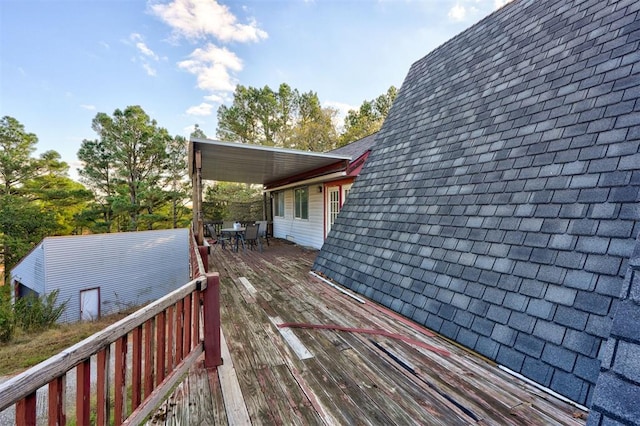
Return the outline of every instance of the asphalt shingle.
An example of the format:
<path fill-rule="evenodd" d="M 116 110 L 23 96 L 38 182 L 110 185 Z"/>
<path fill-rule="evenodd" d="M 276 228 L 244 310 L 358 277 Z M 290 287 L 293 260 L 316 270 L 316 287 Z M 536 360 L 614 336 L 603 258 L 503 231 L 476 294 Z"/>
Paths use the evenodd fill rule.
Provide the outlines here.
<path fill-rule="evenodd" d="M 313 267 L 322 273 L 450 337 L 582 404 L 596 403 L 595 419 L 640 419 L 618 414 L 633 386 L 635 364 L 624 367 L 629 380 L 616 389 L 612 384 L 619 376 L 605 376 L 603 391 L 594 392 L 599 349 L 610 333 L 630 344 L 637 340 L 635 301 L 617 303 L 640 225 L 640 118 L 640 31 L 638 27 L 638 1 L 521 0 L 512 2 L 413 64 L 376 141 L 371 153 Z M 618 405 L 603 396 L 607 390 L 623 392 Z M 626 321 L 611 322 L 614 314 Z"/>

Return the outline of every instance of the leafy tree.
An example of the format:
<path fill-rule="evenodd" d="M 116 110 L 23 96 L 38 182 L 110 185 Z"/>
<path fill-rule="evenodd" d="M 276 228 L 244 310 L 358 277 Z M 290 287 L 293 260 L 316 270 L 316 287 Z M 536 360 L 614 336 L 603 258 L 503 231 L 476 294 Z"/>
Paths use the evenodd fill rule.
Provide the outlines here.
<path fill-rule="evenodd" d="M 0 183 L 2 184 L 0 190 L 0 195 L 4 195 L 16 193 L 23 182 L 32 177 L 37 169 L 38 165 L 31 156 L 35 152 L 37 141 L 37 136 L 32 133 L 26 133 L 23 125 L 13 117 L 5 116 L 0 121 Z"/>
<path fill-rule="evenodd" d="M 23 125 L 14 118 L 6 116 L 0 119 L 0 236 L 2 247 L 2 258 L 7 278 L 12 267 L 33 247 L 45 236 L 56 234 L 69 234 L 75 227 L 73 220 L 75 212 L 82 208 L 90 195 L 79 185 L 74 183 L 67 177 L 68 165 L 60 160 L 60 155 L 54 151 L 47 151 L 37 158 L 33 157 L 38 139 L 33 133 L 26 132 Z"/>
<path fill-rule="evenodd" d="M 156 209 L 165 201 L 162 196 L 162 180 L 167 157 L 166 147 L 171 138 L 165 128 L 158 127 L 157 122 L 149 117 L 140 106 L 130 106 L 123 110 L 116 109 L 112 116 L 99 112 L 94 119 L 92 126 L 99 136 L 98 141 L 84 141 L 78 156 L 85 162 L 84 168 L 80 171 L 81 175 L 92 182 L 92 186 L 100 191 L 111 210 L 106 217 L 110 221 L 110 214 L 121 214 L 127 217 L 120 226 L 126 225 L 127 230 L 136 231 L 143 225 L 150 229 L 157 220 Z M 93 159 L 98 160 L 98 165 L 94 166 L 87 161 Z M 144 215 L 144 224 L 140 223 L 141 215 Z"/>
<path fill-rule="evenodd" d="M 278 118 L 278 128 L 275 135 L 275 145 L 283 147 L 288 145 L 293 132 L 293 128 L 296 122 L 296 114 L 299 107 L 299 95 L 298 91 L 293 89 L 285 83 L 282 83 L 279 87 L 276 99 L 277 99 L 276 114 Z"/>
<path fill-rule="evenodd" d="M 201 129 L 197 123 L 194 125 L 194 129 L 190 135 L 192 138 L 206 139 L 207 137 L 203 130 Z"/>
<path fill-rule="evenodd" d="M 313 92 L 308 92 L 300 95 L 297 102 L 298 110 L 298 118 L 296 123 L 291 130 L 291 135 L 289 139 L 289 147 L 297 149 L 318 152 L 324 152 L 335 148 L 336 146 L 338 135 L 334 124 L 334 120 L 337 114 L 337 110 L 330 108 L 322 108 L 317 94 Z"/>
<path fill-rule="evenodd" d="M 226 182 L 216 182 L 205 189 L 203 208 L 203 213 L 208 220 L 253 220 L 262 217 L 262 199 L 260 187 L 246 184 Z"/>
<path fill-rule="evenodd" d="M 233 104 L 229 107 L 221 105 L 217 112 L 218 121 L 217 136 L 220 140 L 254 144 L 258 143 L 257 122 L 255 107 L 255 91 L 238 84 L 235 90 Z"/>
<path fill-rule="evenodd" d="M 88 140 L 84 139 L 77 154 L 84 165 L 79 171 L 81 181 L 92 190 L 95 198 L 95 204 L 88 210 L 82 212 L 81 222 L 95 231 L 100 232 L 111 232 L 114 216 L 111 204 L 116 192 L 116 186 L 115 165 L 113 164 L 111 146 L 102 140 Z M 94 131 L 100 133 L 102 129 L 99 122 L 94 119 L 93 126 Z"/>
<path fill-rule="evenodd" d="M 363 102 L 359 109 L 349 111 L 344 122 L 344 130 L 339 136 L 334 122 L 338 112 L 331 108 L 322 108 L 316 92 L 301 93 L 284 83 L 275 91 L 266 86 L 260 89 L 238 85 L 234 93 L 234 99 L 231 106 L 222 105 L 218 110 L 218 126 L 216 135 L 221 140 L 324 152 L 365 137 L 378 131 L 387 115 L 397 94 L 396 88 L 392 85 L 386 92 L 375 99 Z"/>
<path fill-rule="evenodd" d="M 358 110 L 350 110 L 344 120 L 344 128 L 343 132 L 340 136 L 340 146 L 342 146 L 377 132 L 381 127 L 397 95 L 397 89 L 392 85 L 386 93 L 371 101 L 364 101 Z"/>
<path fill-rule="evenodd" d="M 6 279 L 12 267 L 38 243 L 46 236 L 54 235 L 59 228 L 54 210 L 46 208 L 19 195 L 10 194 L 0 197 L 0 226 L 3 242 L 3 257 L 5 268 L 5 275 Z"/>
<path fill-rule="evenodd" d="M 218 110 L 218 122 L 217 137 L 221 140 L 272 146 L 324 151 L 334 148 L 337 133 L 333 121 L 337 111 L 321 107 L 317 94 L 313 92 L 301 93 L 284 83 L 275 91 L 266 86 L 261 89 L 239 85 L 236 88 L 232 105 L 228 107 L 223 104 Z"/>
<path fill-rule="evenodd" d="M 187 178 L 187 152 L 188 142 L 184 137 L 176 136 L 167 144 L 167 153 L 166 182 L 165 184 L 168 189 L 168 198 L 170 202 L 170 208 L 171 226 L 174 228 L 185 225 L 184 220 L 188 220 L 189 216 L 188 212 L 185 206 L 185 202 L 189 197 L 190 182 Z M 196 126 L 194 132 L 199 131 L 203 135 L 198 137 L 206 138 L 206 135 Z"/>

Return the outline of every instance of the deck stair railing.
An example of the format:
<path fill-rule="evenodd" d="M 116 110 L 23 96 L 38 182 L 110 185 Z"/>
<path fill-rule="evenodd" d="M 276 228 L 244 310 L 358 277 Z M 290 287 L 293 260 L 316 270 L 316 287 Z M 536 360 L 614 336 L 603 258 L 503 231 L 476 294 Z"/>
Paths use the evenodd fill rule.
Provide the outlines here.
<path fill-rule="evenodd" d="M 49 425 L 65 425 L 67 421 L 66 407 L 67 373 L 75 368 L 76 377 L 75 398 L 75 425 L 139 424 L 153 412 L 196 360 L 204 353 L 204 367 L 213 368 L 221 365 L 220 340 L 219 279 L 218 273 L 207 273 L 202 258 L 207 252 L 207 247 L 196 247 L 194 238 L 190 235 L 190 260 L 192 280 L 178 289 L 97 333 L 5 382 L 0 385 L 0 412 L 15 404 L 15 422 L 17 426 L 41 424 L 44 420 L 37 418 L 36 390 L 48 385 L 46 418 Z M 91 383 L 91 368 L 95 368 L 95 387 Z"/>

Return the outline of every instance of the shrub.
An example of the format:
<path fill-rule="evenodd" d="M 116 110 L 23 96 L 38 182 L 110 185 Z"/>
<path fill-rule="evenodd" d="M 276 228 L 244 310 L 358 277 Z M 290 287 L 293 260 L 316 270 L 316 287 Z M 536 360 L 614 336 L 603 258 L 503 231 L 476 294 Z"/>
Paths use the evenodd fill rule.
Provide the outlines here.
<path fill-rule="evenodd" d="M 15 323 L 19 326 L 26 332 L 39 331 L 51 327 L 60 317 L 64 311 L 67 302 L 57 304 L 58 294 L 58 289 L 48 294 L 40 297 L 32 293 L 17 300 L 14 307 L 15 313 Z"/>
<path fill-rule="evenodd" d="M 11 301 L 10 286 L 6 285 L 7 286 L 0 286 L 0 342 L 8 342 L 13 338 L 15 327 L 14 313 Z"/>

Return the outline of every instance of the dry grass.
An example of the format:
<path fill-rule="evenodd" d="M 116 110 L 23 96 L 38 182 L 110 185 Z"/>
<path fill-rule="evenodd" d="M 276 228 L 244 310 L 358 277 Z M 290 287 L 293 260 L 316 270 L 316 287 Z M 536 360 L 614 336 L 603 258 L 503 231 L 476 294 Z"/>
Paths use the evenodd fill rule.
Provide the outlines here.
<path fill-rule="evenodd" d="M 101 330 L 113 323 L 127 316 L 130 312 L 106 316 L 97 321 L 57 325 L 53 328 L 39 333 L 26 334 L 18 332 L 12 342 L 0 345 L 0 375 L 13 375 L 33 366 Z"/>

